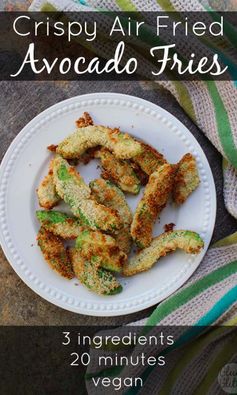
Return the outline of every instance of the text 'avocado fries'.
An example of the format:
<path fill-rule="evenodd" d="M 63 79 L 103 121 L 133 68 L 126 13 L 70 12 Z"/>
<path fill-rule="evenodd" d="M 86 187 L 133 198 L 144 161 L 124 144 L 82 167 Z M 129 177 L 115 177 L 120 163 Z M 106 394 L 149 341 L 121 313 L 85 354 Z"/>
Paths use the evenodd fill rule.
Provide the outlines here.
<path fill-rule="evenodd" d="M 198 233 L 188 230 L 170 230 L 153 238 L 153 226 L 171 195 L 176 205 L 183 204 L 191 193 L 198 187 L 200 181 L 195 159 L 190 153 L 185 154 L 177 164 L 169 164 L 163 155 L 150 146 L 117 129 L 95 125 L 89 113 L 84 113 L 76 122 L 77 130 L 57 145 L 52 145 L 47 148 L 55 154 L 50 164 L 48 173 L 38 187 L 37 194 L 40 207 L 46 210 L 36 210 L 36 216 L 40 224 L 40 229 L 37 236 L 38 244 L 46 261 L 58 274 L 68 279 L 75 277 L 90 290 L 100 295 L 115 295 L 123 290 L 115 275 L 131 276 L 150 269 L 161 257 L 178 249 L 190 254 L 198 254 L 205 245 Z M 87 163 L 94 158 L 99 159 L 102 167 L 101 179 L 92 180 L 88 186 L 74 166 L 78 163 Z M 125 193 L 138 194 L 141 186 L 145 186 L 143 195 L 133 215 L 126 201 Z M 71 214 L 52 209 L 62 201 L 66 202 Z M 128 258 L 134 241 L 139 250 L 133 257 Z M 74 240 L 74 245 L 67 245 L 65 240 Z"/>

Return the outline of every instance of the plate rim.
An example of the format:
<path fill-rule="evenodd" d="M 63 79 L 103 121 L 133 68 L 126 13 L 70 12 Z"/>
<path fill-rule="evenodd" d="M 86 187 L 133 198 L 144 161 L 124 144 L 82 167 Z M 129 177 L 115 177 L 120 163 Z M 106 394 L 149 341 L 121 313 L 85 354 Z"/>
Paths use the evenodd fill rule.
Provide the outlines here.
<path fill-rule="evenodd" d="M 120 316 L 130 314 L 144 310 L 149 307 L 153 306 L 166 299 L 180 288 L 191 277 L 198 267 L 207 251 L 212 237 L 216 219 L 217 200 L 215 183 L 209 162 L 201 146 L 196 138 L 182 122 L 171 113 L 162 107 L 148 100 L 135 96 L 122 93 L 108 92 L 97 92 L 74 96 L 56 103 L 48 107 L 43 111 L 38 114 L 29 122 L 25 125 L 13 140 L 7 150 L 1 162 L 0 169 L 0 213 L 3 214 L 4 210 L 2 202 L 4 195 L 2 188 L 4 188 L 3 175 L 16 144 L 22 140 L 29 129 L 41 118 L 52 112 L 63 104 L 67 105 L 71 102 L 81 101 L 85 100 L 89 101 L 113 100 L 124 100 L 127 102 L 126 106 L 134 101 L 138 101 L 137 108 L 147 106 L 154 107 L 147 112 L 152 114 L 157 110 L 167 116 L 172 118 L 181 127 L 194 139 L 205 159 L 210 176 L 211 183 L 210 188 L 212 201 L 212 205 L 210 209 L 212 213 L 211 217 L 212 223 L 209 234 L 209 240 L 205 247 L 204 251 L 199 255 L 200 259 L 195 265 L 192 270 L 182 277 L 182 284 L 172 288 L 167 292 L 165 297 L 159 298 L 159 296 L 153 299 L 138 305 L 133 303 L 121 310 L 117 311 L 113 309 L 108 311 L 104 310 L 90 310 L 80 307 L 67 304 L 62 300 L 59 300 L 39 288 L 33 281 L 29 279 L 15 262 L 12 263 L 12 254 L 6 241 L 2 227 L 2 217 L 0 214 L 0 244 L 5 255 L 9 263 L 13 269 L 25 284 L 41 297 L 51 303 L 68 311 L 89 316 L 106 317 Z M 117 303 L 123 303 L 122 301 Z"/>

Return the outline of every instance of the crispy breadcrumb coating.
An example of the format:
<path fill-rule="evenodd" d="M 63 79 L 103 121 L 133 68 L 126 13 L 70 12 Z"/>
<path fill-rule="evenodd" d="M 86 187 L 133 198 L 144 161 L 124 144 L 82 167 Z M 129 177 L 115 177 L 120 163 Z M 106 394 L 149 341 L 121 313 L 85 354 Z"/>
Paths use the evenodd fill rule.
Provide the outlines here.
<path fill-rule="evenodd" d="M 72 267 L 67 251 L 64 246 L 62 240 L 47 230 L 41 227 L 38 234 L 37 238 L 38 244 L 42 252 L 45 259 L 52 269 L 62 276 L 66 278 L 71 279 L 74 277 L 74 273 Z"/>
<path fill-rule="evenodd" d="M 91 125 L 93 126 L 82 127 L 65 139 L 58 145 L 57 149 L 57 153 L 61 155 L 66 159 L 78 158 L 88 149 L 97 146 L 103 146 L 107 148 L 114 153 L 117 158 L 124 159 L 128 159 L 133 157 L 141 152 L 141 147 L 140 143 L 136 141 L 130 136 L 126 133 L 122 133 L 119 129 L 111 129 L 107 127 L 101 126 Z"/>
<path fill-rule="evenodd" d="M 53 179 L 53 171 L 52 173 L 53 159 L 50 163 L 48 175 L 45 176 L 45 177 L 40 184 L 37 190 L 36 190 L 38 198 L 39 204 L 42 208 L 49 209 L 53 208 L 55 206 L 59 203 L 60 199 L 59 195 L 57 194 Z"/>
<path fill-rule="evenodd" d="M 57 211 L 41 211 L 36 211 L 36 216 L 40 223 L 42 227 L 43 227 L 47 230 L 55 235 L 60 237 L 64 239 L 76 239 L 85 228 L 81 226 L 81 224 L 78 218 L 74 218 L 64 213 Z"/>
<path fill-rule="evenodd" d="M 195 158 L 189 153 L 186 153 L 181 159 L 178 163 L 176 172 L 174 180 L 174 185 L 172 195 L 173 193 L 173 199 L 175 203 L 179 205 L 184 203 L 188 197 L 198 186 L 200 182 L 198 171 Z"/>
<path fill-rule="evenodd" d="M 139 179 L 135 173 L 131 164 L 127 161 L 116 158 L 109 150 L 105 148 L 101 148 L 101 149 L 95 152 L 95 158 L 100 158 L 103 170 L 101 175 L 104 179 L 108 179 L 116 184 L 125 192 L 134 194 L 138 194 L 140 190 L 140 183 Z"/>
<path fill-rule="evenodd" d="M 89 113 L 88 112 L 84 112 L 81 117 L 77 120 L 76 119 L 76 124 L 77 128 L 85 127 L 88 126 L 93 125 L 93 120 Z"/>
<path fill-rule="evenodd" d="M 141 141 L 142 152 L 133 158 L 133 161 L 140 166 L 140 167 L 146 174 L 150 175 L 155 172 L 158 168 L 167 162 L 163 155 L 161 154 L 155 149 L 149 145 L 142 142 Z"/>
<path fill-rule="evenodd" d="M 124 265 L 123 270 L 123 274 L 126 276 L 131 276 L 138 273 L 149 270 L 156 262 L 160 258 L 170 252 L 174 251 L 179 248 L 190 254 L 198 254 L 204 246 L 204 243 L 200 236 L 195 232 L 187 230 L 177 230 L 175 231 L 166 232 L 153 239 L 149 247 L 146 248 L 133 257 Z"/>
<path fill-rule="evenodd" d="M 165 224 L 163 228 L 164 229 L 164 233 L 165 232 L 173 231 L 173 230 L 175 226 L 175 224 L 173 223 L 168 223 L 170 224 Z"/>
<path fill-rule="evenodd" d="M 164 164 L 158 168 L 158 170 L 150 175 L 148 183 L 145 188 L 143 197 L 138 204 L 134 216 L 131 227 L 131 234 L 133 239 L 136 243 L 139 248 L 143 248 L 149 246 L 152 239 L 152 235 L 153 225 L 157 217 L 166 204 L 173 186 L 174 167 L 168 164 Z"/>
<path fill-rule="evenodd" d="M 55 153 L 57 148 L 57 145 L 52 144 L 48 146 L 47 149 L 51 152 Z"/>
<path fill-rule="evenodd" d="M 98 265 L 87 260 L 83 257 L 78 249 L 74 248 L 70 248 L 69 253 L 75 275 L 87 288 L 96 293 L 100 295 L 112 295 L 120 293 L 122 291 L 122 287 L 116 279 L 112 273 L 107 270 L 102 268 Z"/>
<path fill-rule="evenodd" d="M 90 126 L 93 125 L 93 120 L 89 113 L 88 112 L 84 112 L 80 118 L 76 121 L 76 125 L 78 129 L 79 128 Z M 84 164 L 85 165 L 89 163 L 93 158 L 94 160 L 94 154 L 97 149 L 99 149 L 99 147 L 93 147 L 91 148 L 90 148 L 81 155 L 78 159 L 78 163 L 80 162 Z"/>
<path fill-rule="evenodd" d="M 83 163 L 85 164 L 89 163 L 90 160 L 94 158 L 94 151 L 100 147 L 95 147 L 90 149 L 89 149 L 82 155 L 78 158 L 74 158 L 70 160 L 73 162 L 74 161 L 78 161 L 74 164 L 77 165 L 79 160 Z M 93 125 L 93 121 L 89 113 L 88 112 L 84 112 L 81 117 L 77 120 L 76 119 L 76 124 L 77 128 L 80 128 L 88 126 Z M 58 145 L 51 144 L 46 148 L 50 151 L 55 153 L 57 149 Z M 73 165 L 73 163 L 70 164 Z"/>
<path fill-rule="evenodd" d="M 121 190 L 116 186 L 110 182 L 103 179 L 96 179 L 89 184 L 93 194 L 98 202 L 118 211 L 119 215 L 123 222 L 122 228 L 114 233 L 113 236 L 121 250 L 128 254 L 130 252 L 132 244 L 132 240 L 130 232 L 130 228 L 132 220 L 132 214 L 125 197 Z"/>
<path fill-rule="evenodd" d="M 57 156 L 54 161 L 54 168 L 53 172 L 54 176 L 54 180 L 57 192 L 62 199 L 69 205 L 73 214 L 80 219 L 81 223 L 93 229 L 100 229 L 106 231 L 113 231 L 121 227 L 121 220 L 117 212 L 96 202 L 91 195 L 91 191 L 88 185 L 86 185 L 83 179 L 77 171 L 67 163 L 68 162 L 59 156 Z"/>
<path fill-rule="evenodd" d="M 98 264 L 102 267 L 109 270 L 119 272 L 122 270 L 122 267 L 128 256 L 123 252 L 120 249 L 114 238 L 99 231 L 85 230 L 78 237 L 76 241 L 76 248 L 80 250 L 81 255 L 88 260 L 94 263 Z"/>

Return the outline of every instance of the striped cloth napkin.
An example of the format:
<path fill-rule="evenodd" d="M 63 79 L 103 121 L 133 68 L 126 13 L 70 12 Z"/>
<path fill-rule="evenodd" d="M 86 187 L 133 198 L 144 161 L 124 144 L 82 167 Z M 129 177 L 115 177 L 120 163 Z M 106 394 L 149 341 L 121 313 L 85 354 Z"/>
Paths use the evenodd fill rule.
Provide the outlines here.
<path fill-rule="evenodd" d="M 170 325 L 191 326 L 197 329 L 187 335 L 185 327 L 180 335 L 179 345 L 183 346 L 187 338 L 192 341 L 191 345 L 182 348 L 179 353 L 170 353 L 170 357 L 161 375 L 158 366 L 149 368 L 142 366 L 127 367 L 109 370 L 109 377 L 143 377 L 143 387 L 123 388 L 116 393 L 137 394 L 204 394 L 208 393 L 215 394 L 222 393 L 217 377 L 220 370 L 228 361 L 237 361 L 237 351 L 236 334 L 231 333 L 223 335 L 222 330 L 213 325 L 223 325 L 232 327 L 237 325 L 237 232 L 220 241 L 211 247 L 195 273 L 178 291 L 157 306 L 149 318 L 130 324 L 145 327 L 150 331 L 158 325 Z M 173 82 L 168 80 L 156 82 L 170 91 L 181 106 L 223 156 L 224 188 L 224 197 L 227 210 L 237 219 L 237 110 L 236 87 L 234 82 L 186 81 Z M 34 0 L 29 10 L 38 11 L 49 6 L 64 11 L 79 11 L 96 9 L 140 11 L 206 11 L 210 9 L 210 5 L 208 1 L 199 2 L 195 0 L 151 0 L 147 1 L 131 0 L 94 0 L 80 1 L 64 0 L 48 0 L 46 5 L 44 0 Z M 92 376 L 100 377 L 107 374 L 98 365 L 98 356 L 101 350 L 91 350 L 92 361 L 87 373 L 87 387 L 89 394 L 111 394 L 111 387 L 96 387 L 92 381 Z M 206 334 L 202 334 L 203 326 L 213 326 Z M 134 356 L 142 350 L 136 346 L 133 351 Z M 154 349 L 146 349 L 146 353 L 154 356 Z M 157 355 L 162 350 L 156 349 Z M 233 7 L 234 1 L 228 3 Z"/>

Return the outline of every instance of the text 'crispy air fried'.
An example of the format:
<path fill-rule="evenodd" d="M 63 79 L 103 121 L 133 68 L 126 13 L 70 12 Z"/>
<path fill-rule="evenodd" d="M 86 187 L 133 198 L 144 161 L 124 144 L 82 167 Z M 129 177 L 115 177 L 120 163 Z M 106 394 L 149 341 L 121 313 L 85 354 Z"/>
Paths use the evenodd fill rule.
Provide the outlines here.
<path fill-rule="evenodd" d="M 86 185 L 80 174 L 76 172 L 75 168 L 71 167 L 64 159 L 59 156 L 57 156 L 54 161 L 54 180 L 57 192 L 62 199 L 69 205 L 74 215 L 79 218 L 82 224 L 94 229 L 100 229 L 106 231 L 113 231 L 121 227 L 121 221 L 118 212 L 96 202 L 91 195 L 91 191 L 88 185 Z"/>
<path fill-rule="evenodd" d="M 60 143 L 57 147 L 57 153 L 61 155 L 66 159 L 77 158 L 81 156 L 87 149 L 98 146 L 102 146 L 107 148 L 114 153 L 116 157 L 123 159 L 128 159 L 133 157 L 141 152 L 141 146 L 139 142 L 135 141 L 132 137 L 125 133 L 121 133 L 119 129 L 112 129 L 102 126 L 93 126 L 82 127 L 68 137 Z"/>
<path fill-rule="evenodd" d="M 174 181 L 174 185 L 172 195 L 173 193 L 173 199 L 176 204 L 183 204 L 191 193 L 197 188 L 200 182 L 198 171 L 195 158 L 189 153 L 186 153 L 181 159 L 176 166 L 176 171 Z"/>
<path fill-rule="evenodd" d="M 101 174 L 104 179 L 108 179 L 116 184 L 125 192 L 134 194 L 138 194 L 140 190 L 140 182 L 131 164 L 127 161 L 116 158 L 108 149 L 103 148 L 95 152 L 95 157 L 100 159 L 103 169 L 102 174 Z"/>
<path fill-rule="evenodd" d="M 37 236 L 38 244 L 42 252 L 45 259 L 51 267 L 55 271 L 62 276 L 66 278 L 71 279 L 74 277 L 74 273 L 72 267 L 67 251 L 64 246 L 62 240 L 58 237 L 41 227 Z"/>
<path fill-rule="evenodd" d="M 141 248 L 147 247 L 150 243 L 152 239 L 152 234 L 154 222 L 161 211 L 165 206 L 168 200 L 171 191 L 173 186 L 173 180 L 174 170 L 173 166 L 168 164 L 164 164 L 158 168 L 158 170 L 150 175 L 148 183 L 145 188 L 143 196 L 136 209 L 132 223 L 131 228 L 131 234 L 138 247 Z"/>
<path fill-rule="evenodd" d="M 87 288 L 96 293 L 100 295 L 112 295 L 120 293 L 122 291 L 122 287 L 116 279 L 112 273 L 96 264 L 87 260 L 81 255 L 80 250 L 74 248 L 70 248 L 69 253 L 75 275 Z"/>
<path fill-rule="evenodd" d="M 124 276 L 130 276 L 150 269 L 156 262 L 160 258 L 170 252 L 174 251 L 179 248 L 190 254 L 198 254 L 203 247 L 204 243 L 200 236 L 195 232 L 190 231 L 186 230 L 177 230 L 175 231 L 166 232 L 157 237 L 153 239 L 149 247 L 146 248 L 133 257 L 124 265 L 123 272 Z"/>

